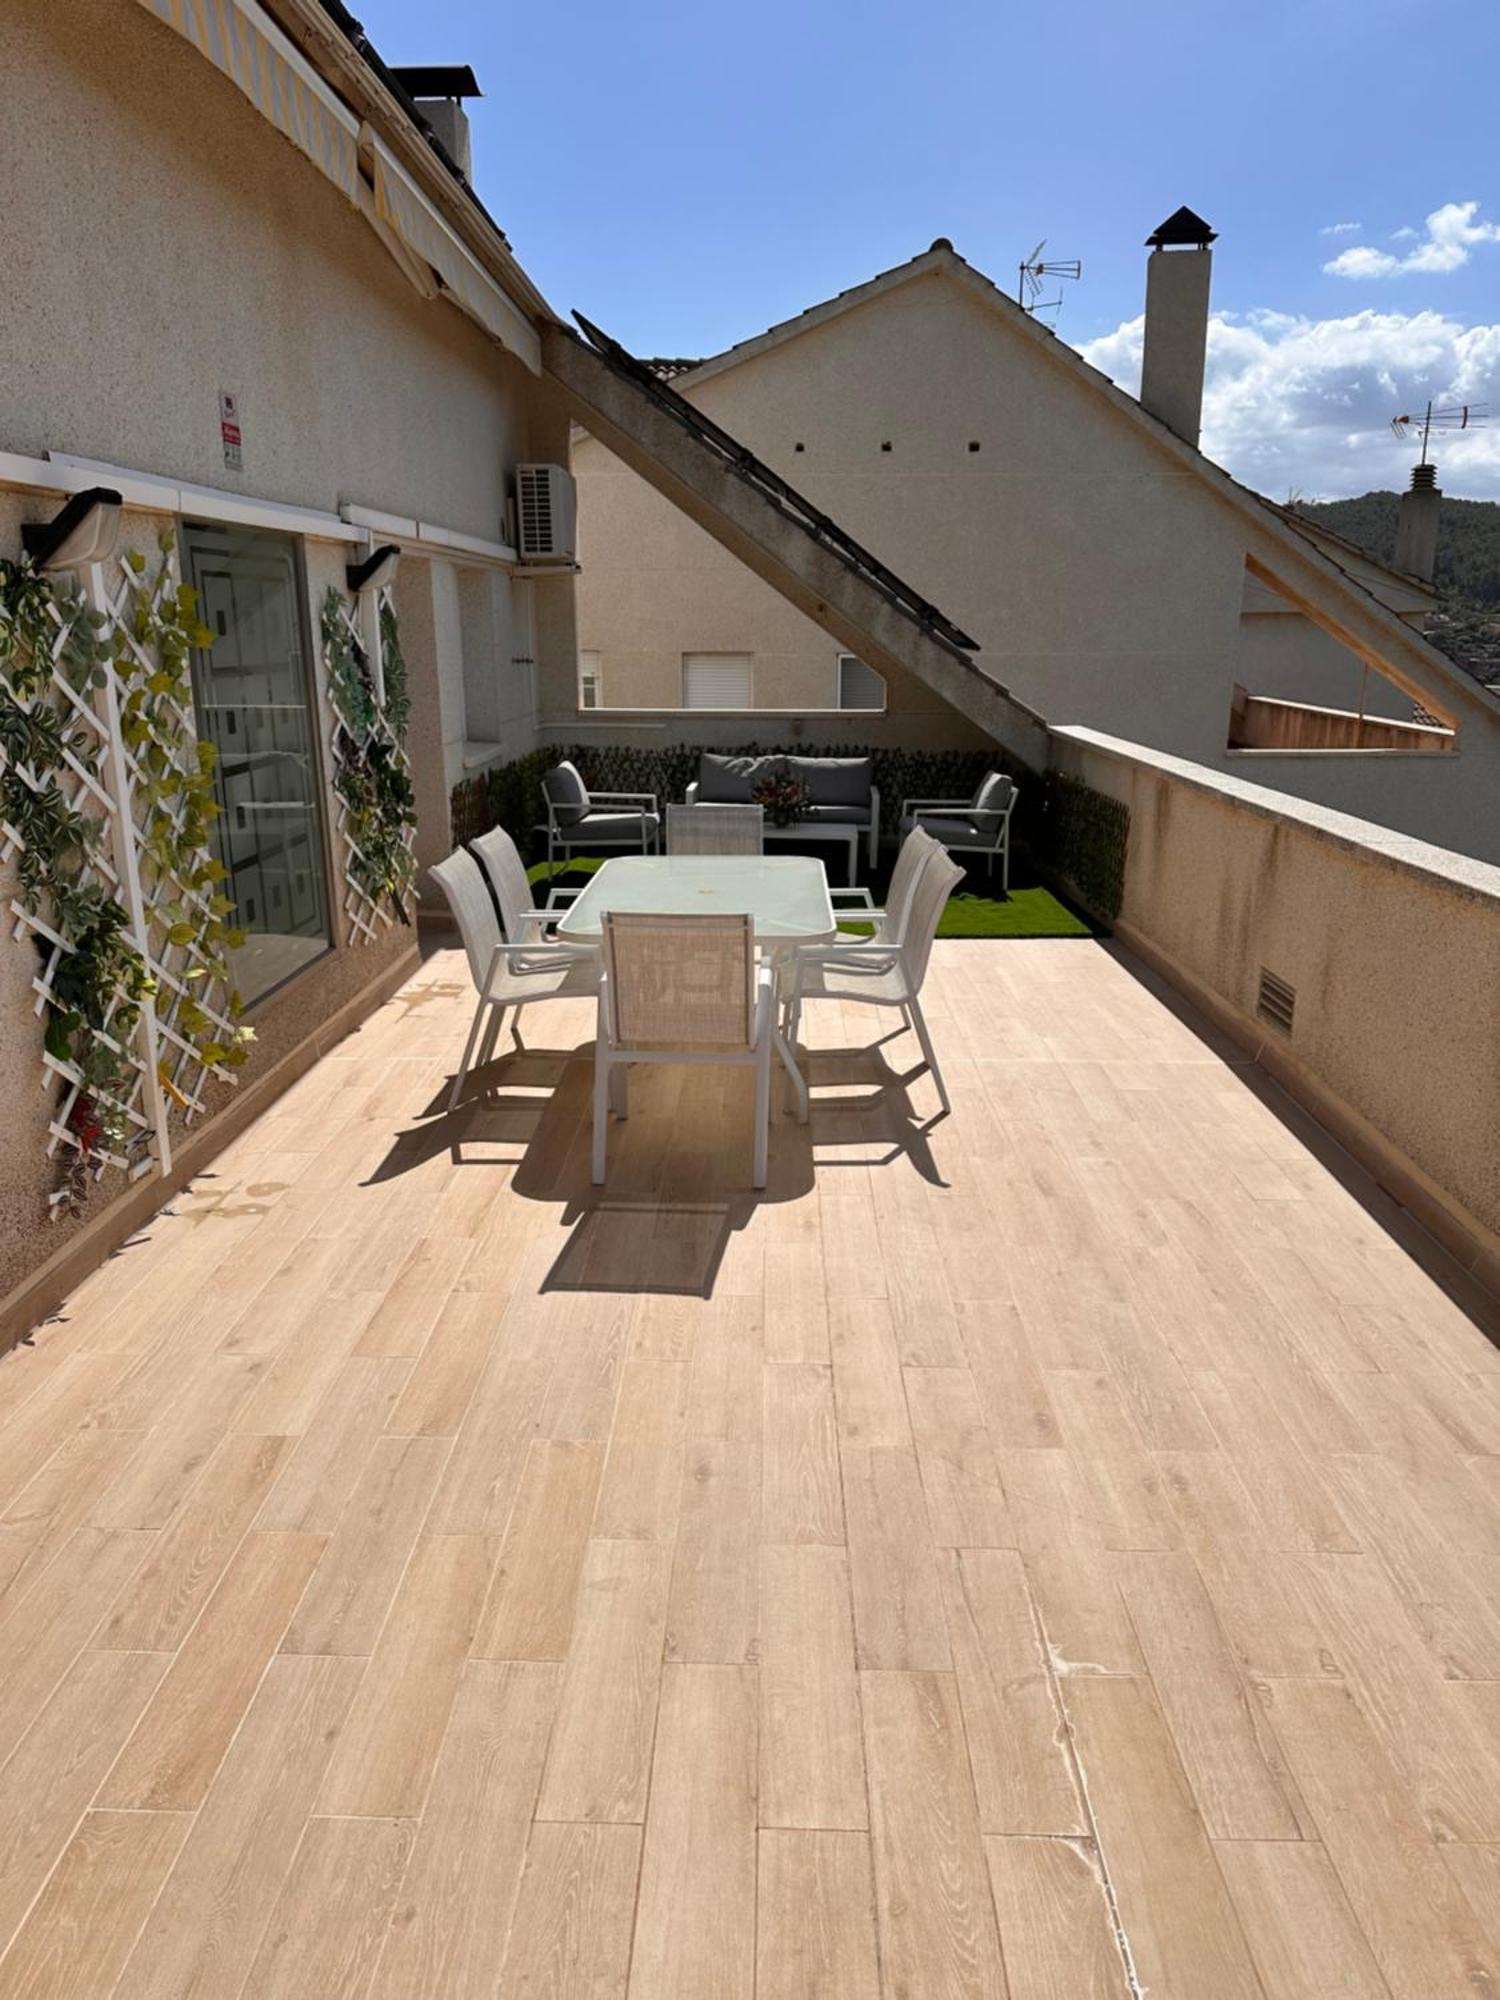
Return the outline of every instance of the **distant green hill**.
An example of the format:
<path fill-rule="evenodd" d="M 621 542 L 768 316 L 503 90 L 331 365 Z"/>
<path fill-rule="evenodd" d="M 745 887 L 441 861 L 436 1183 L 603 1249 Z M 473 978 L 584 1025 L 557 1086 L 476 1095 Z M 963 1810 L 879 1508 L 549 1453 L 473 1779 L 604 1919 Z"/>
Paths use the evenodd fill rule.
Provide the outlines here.
<path fill-rule="evenodd" d="M 1500 502 L 1444 498 L 1440 515 L 1435 583 L 1444 594 L 1469 606 L 1500 607 Z M 1296 511 L 1356 543 L 1387 564 L 1394 560 L 1399 496 L 1394 492 L 1374 491 L 1355 498 L 1323 502 L 1298 502 Z"/>

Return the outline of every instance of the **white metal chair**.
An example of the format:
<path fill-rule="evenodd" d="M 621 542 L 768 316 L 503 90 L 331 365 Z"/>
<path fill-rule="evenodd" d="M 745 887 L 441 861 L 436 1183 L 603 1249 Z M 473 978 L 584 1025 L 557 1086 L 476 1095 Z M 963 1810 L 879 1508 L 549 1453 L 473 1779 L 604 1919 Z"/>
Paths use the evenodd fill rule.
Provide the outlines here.
<path fill-rule="evenodd" d="M 918 1039 L 945 1113 L 952 1109 L 919 1000 L 938 924 L 951 892 L 962 879 L 965 871 L 934 842 L 912 884 L 905 916 L 892 940 L 799 946 L 794 951 L 788 986 L 786 1038 L 795 1048 L 802 1007 L 807 1000 L 826 998 L 897 1008 Z"/>
<path fill-rule="evenodd" d="M 903 802 L 901 825 L 904 832 L 920 826 L 949 850 L 972 851 L 986 855 L 986 874 L 992 876 L 996 854 L 1002 859 L 1002 893 L 1008 895 L 1010 821 L 1019 792 L 1015 782 L 1002 772 L 992 771 L 985 777 L 970 800 L 907 799 Z"/>
<path fill-rule="evenodd" d="M 757 805 L 715 804 L 668 804 L 666 808 L 667 850 L 669 854 L 720 855 L 761 855 L 764 847 L 764 809 Z"/>
<path fill-rule="evenodd" d="M 545 942 L 504 941 L 480 866 L 472 855 L 460 849 L 428 871 L 444 893 L 459 928 L 478 996 L 474 1018 L 449 1098 L 448 1111 L 456 1109 L 470 1068 L 491 1060 L 507 1006 L 514 1009 L 512 1029 L 519 1046 L 519 1015 L 524 1006 L 545 1000 L 590 997 L 599 989 L 598 955 L 590 949 Z"/>
<path fill-rule="evenodd" d="M 582 886 L 550 886 L 545 907 L 536 907 L 531 883 L 515 843 L 505 829 L 498 826 L 470 842 L 470 850 L 482 865 L 499 908 L 502 928 L 507 942 L 516 944 L 544 938 L 557 919 L 560 904 L 569 902 L 582 893 Z"/>
<path fill-rule="evenodd" d="M 543 776 L 542 785 L 546 808 L 546 832 L 549 869 L 559 849 L 565 857 L 575 848 L 630 847 L 647 854 L 658 846 L 661 826 L 655 793 L 617 793 L 591 792 L 573 763 L 565 759 Z"/>
<path fill-rule="evenodd" d="M 838 911 L 840 918 L 874 925 L 872 941 L 892 946 L 900 944 L 913 890 L 928 856 L 941 851 L 941 844 L 921 827 L 913 827 L 903 842 L 890 877 L 883 906 L 876 906 L 870 889 L 864 885 L 846 886 L 829 885 L 830 899 L 854 901 L 855 907 Z"/>
<path fill-rule="evenodd" d="M 628 1115 L 628 1064 L 643 1062 L 750 1065 L 755 1072 L 753 1186 L 765 1187 L 768 1164 L 771 1058 L 778 1053 L 799 1086 L 799 1110 L 805 1118 L 805 1092 L 776 1021 L 774 972 L 769 962 L 758 962 L 752 918 L 747 915 L 692 916 L 610 912 L 604 917 L 603 970 L 599 985 L 594 1094 L 592 1178 L 597 1186 L 605 1181 L 609 1112 L 623 1119 Z"/>

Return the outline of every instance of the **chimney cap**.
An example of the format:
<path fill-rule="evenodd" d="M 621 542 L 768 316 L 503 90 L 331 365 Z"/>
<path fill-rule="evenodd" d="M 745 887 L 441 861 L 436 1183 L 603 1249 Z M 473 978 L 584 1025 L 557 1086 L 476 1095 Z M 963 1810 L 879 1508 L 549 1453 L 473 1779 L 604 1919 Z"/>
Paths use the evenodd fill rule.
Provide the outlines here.
<path fill-rule="evenodd" d="M 954 252 L 954 246 L 952 240 L 945 236 L 938 236 L 930 245 L 929 254 L 936 252 Z"/>
<path fill-rule="evenodd" d="M 1217 235 L 1201 217 L 1184 205 L 1159 226 L 1146 240 L 1148 248 L 1191 247 L 1206 249 Z"/>
<path fill-rule="evenodd" d="M 464 64 L 450 65 L 393 66 L 392 72 L 408 95 L 415 100 L 426 99 L 458 100 L 483 96 L 471 66 Z"/>

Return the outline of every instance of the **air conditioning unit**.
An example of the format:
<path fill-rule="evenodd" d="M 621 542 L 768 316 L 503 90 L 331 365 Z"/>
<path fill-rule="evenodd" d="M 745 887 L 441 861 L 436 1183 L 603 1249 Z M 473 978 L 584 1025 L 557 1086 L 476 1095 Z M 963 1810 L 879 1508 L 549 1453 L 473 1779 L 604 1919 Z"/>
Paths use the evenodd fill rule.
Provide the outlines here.
<path fill-rule="evenodd" d="M 566 468 L 553 464 L 520 464 L 516 467 L 518 556 L 525 562 L 573 562 L 576 551 L 576 497 L 574 481 Z"/>

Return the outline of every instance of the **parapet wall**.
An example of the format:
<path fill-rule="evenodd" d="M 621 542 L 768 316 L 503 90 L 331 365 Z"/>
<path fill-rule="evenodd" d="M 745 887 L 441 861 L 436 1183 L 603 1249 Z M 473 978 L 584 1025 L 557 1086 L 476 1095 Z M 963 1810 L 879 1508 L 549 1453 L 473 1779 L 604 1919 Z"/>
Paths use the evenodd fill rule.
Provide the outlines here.
<path fill-rule="evenodd" d="M 1492 1289 L 1500 1289 L 1500 868 L 1087 729 L 1052 731 L 1056 766 L 1129 806 L 1131 827 L 1118 934 L 1182 988 L 1308 1106 L 1380 1181 Z M 1265 972 L 1292 994 L 1289 1028 L 1270 1018 L 1285 1008 L 1285 993 L 1262 1006 Z"/>

